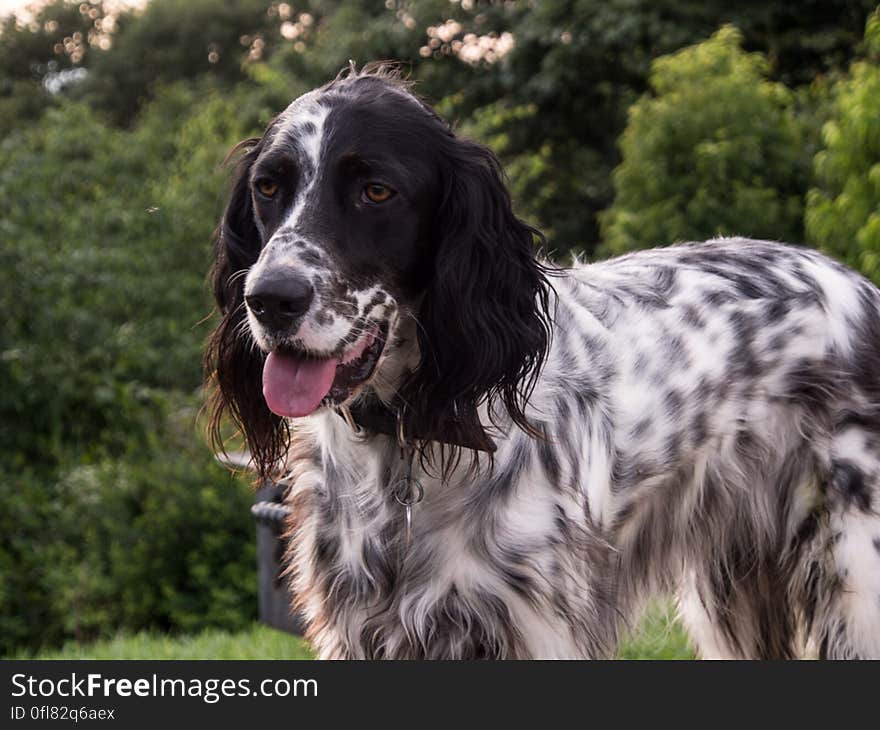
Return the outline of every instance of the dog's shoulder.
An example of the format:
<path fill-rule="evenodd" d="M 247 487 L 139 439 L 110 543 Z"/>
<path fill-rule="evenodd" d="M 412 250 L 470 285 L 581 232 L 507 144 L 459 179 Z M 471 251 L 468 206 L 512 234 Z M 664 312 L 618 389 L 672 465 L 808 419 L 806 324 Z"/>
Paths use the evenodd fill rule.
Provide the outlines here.
<path fill-rule="evenodd" d="M 567 270 L 574 297 L 586 303 L 602 302 L 606 310 L 620 311 L 635 309 L 641 318 L 661 310 L 681 309 L 690 320 L 699 312 L 705 317 L 728 316 L 735 310 L 761 311 L 769 325 L 798 308 L 815 306 L 834 316 L 855 318 L 863 312 L 866 304 L 874 306 L 880 296 L 874 286 L 860 275 L 816 250 L 788 244 L 743 238 L 719 238 L 707 241 L 686 243 L 640 251 L 593 263 L 577 263 Z"/>

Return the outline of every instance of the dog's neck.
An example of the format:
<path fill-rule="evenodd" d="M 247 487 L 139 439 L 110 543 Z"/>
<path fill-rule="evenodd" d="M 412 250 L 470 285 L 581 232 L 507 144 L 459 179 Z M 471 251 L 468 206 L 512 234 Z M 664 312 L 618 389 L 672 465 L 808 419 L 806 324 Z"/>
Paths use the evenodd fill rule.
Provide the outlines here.
<path fill-rule="evenodd" d="M 419 365 L 420 359 L 415 317 L 404 314 L 394 318 L 386 347 L 387 356 L 381 361 L 380 371 L 368 390 L 350 405 L 337 408 L 336 413 L 346 421 L 353 431 L 390 436 L 401 445 L 425 444 L 427 434 L 419 432 L 417 419 L 404 430 L 402 420 L 405 404 L 398 394 L 399 389 L 411 372 Z M 495 445 L 490 436 L 491 449 L 487 449 L 486 443 L 476 443 L 454 420 L 443 429 L 445 438 L 441 441 L 432 439 L 435 443 L 480 451 L 495 451 Z"/>
<path fill-rule="evenodd" d="M 360 399 L 347 409 L 348 413 L 343 409 L 337 409 L 338 414 L 347 422 L 351 418 L 350 426 L 370 434 L 380 434 L 394 437 L 401 443 L 414 443 L 425 441 L 424 435 L 417 431 L 404 433 L 401 427 L 400 410 L 377 399 L 364 400 Z M 440 443 L 452 446 L 465 448 L 480 451 L 485 449 L 480 445 L 472 442 L 466 438 L 462 438 L 452 423 L 447 431 L 449 438 Z"/>

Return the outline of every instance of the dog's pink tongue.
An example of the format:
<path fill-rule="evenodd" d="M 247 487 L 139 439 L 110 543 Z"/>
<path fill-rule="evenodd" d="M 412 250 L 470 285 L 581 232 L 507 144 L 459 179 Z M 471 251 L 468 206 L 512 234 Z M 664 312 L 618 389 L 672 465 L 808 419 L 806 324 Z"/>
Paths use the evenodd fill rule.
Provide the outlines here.
<path fill-rule="evenodd" d="M 272 412 L 283 417 L 299 417 L 308 415 L 317 409 L 321 401 L 329 392 L 334 380 L 338 360 L 334 358 L 322 359 L 309 359 L 274 352 L 269 354 L 265 362 L 263 373 L 263 394 L 267 404 Z"/>

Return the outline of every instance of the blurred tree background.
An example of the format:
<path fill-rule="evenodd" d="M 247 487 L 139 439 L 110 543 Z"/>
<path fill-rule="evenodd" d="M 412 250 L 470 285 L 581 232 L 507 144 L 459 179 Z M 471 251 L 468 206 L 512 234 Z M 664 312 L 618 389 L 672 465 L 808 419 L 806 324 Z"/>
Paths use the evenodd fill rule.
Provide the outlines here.
<path fill-rule="evenodd" d="M 875 0 L 697 2 L 693 0 L 362 0 L 296 0 L 153 0 L 133 7 L 115 0 L 57 1 L 24 9 L 0 22 L 0 392 L 0 653 L 148 627 L 173 631 L 244 626 L 255 618 L 255 557 L 249 486 L 216 464 L 198 429 L 202 346 L 213 321 L 205 277 L 210 261 L 210 235 L 222 209 L 226 175 L 220 163 L 233 143 L 260 130 L 290 99 L 330 79 L 349 62 L 394 58 L 408 65 L 421 93 L 467 134 L 492 145 L 506 165 L 518 210 L 547 232 L 552 255 L 604 256 L 647 246 L 723 234 L 763 236 L 816 245 L 880 281 L 880 23 Z"/>

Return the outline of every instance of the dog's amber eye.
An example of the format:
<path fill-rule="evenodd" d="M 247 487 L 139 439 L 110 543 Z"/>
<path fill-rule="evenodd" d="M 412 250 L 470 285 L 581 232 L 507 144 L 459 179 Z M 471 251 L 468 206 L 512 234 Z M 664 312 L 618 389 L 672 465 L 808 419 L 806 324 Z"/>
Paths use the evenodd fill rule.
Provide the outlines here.
<path fill-rule="evenodd" d="M 375 203 L 381 203 L 387 201 L 394 195 L 394 191 L 390 188 L 384 185 L 376 183 L 372 183 L 365 186 L 363 193 L 365 198 L 370 202 Z"/>
<path fill-rule="evenodd" d="M 256 184 L 257 188 L 261 195 L 265 197 L 270 198 L 274 196 L 278 189 L 277 183 L 267 179 L 261 179 Z"/>

